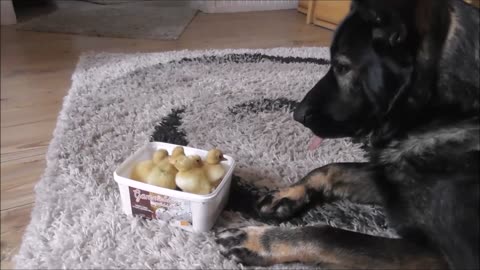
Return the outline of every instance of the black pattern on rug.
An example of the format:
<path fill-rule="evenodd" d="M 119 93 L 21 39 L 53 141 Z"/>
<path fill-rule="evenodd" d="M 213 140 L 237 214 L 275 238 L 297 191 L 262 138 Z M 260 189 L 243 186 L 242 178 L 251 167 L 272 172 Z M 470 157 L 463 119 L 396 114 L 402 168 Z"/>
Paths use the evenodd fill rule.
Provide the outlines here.
<path fill-rule="evenodd" d="M 230 113 L 234 115 L 251 114 L 262 112 L 274 112 L 286 109 L 292 113 L 299 102 L 285 98 L 271 99 L 266 98 L 264 99 L 257 99 L 248 101 L 234 106 L 229 108 Z"/>
<path fill-rule="evenodd" d="M 198 57 L 194 58 L 184 58 L 178 61 L 172 61 L 168 63 L 183 63 L 190 62 L 213 63 L 241 63 L 245 62 L 250 63 L 258 63 L 264 61 L 268 61 L 285 64 L 298 63 L 305 63 L 323 65 L 329 65 L 330 61 L 325 59 L 319 58 L 313 58 L 291 57 L 286 57 L 267 55 L 259 53 L 251 54 L 246 53 L 242 54 L 227 54 L 223 56 L 214 56 L 216 55 Z"/>
<path fill-rule="evenodd" d="M 160 120 L 159 124 L 155 126 L 154 133 L 150 136 L 150 141 L 155 141 L 168 143 L 186 146 L 188 143 L 185 132 L 180 128 L 182 121 L 182 115 L 185 111 L 184 107 L 172 110 L 172 112 Z"/>

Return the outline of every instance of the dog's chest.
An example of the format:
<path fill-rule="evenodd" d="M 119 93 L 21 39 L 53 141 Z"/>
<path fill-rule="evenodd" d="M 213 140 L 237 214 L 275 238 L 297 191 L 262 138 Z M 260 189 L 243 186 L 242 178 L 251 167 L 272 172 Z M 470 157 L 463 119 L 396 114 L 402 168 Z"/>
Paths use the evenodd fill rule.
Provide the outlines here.
<path fill-rule="evenodd" d="M 437 215 L 443 211 L 438 206 L 442 201 L 449 200 L 444 196 L 454 192 L 456 181 L 478 176 L 479 150 L 479 144 L 478 125 L 455 125 L 455 126 L 432 129 L 427 132 L 418 132 L 409 136 L 405 140 L 394 141 L 387 146 L 374 152 L 372 161 L 377 164 L 379 173 L 377 181 L 384 196 L 390 224 L 398 230 L 400 234 L 407 234 L 413 232 L 431 231 L 431 228 L 436 226 L 438 220 Z"/>
<path fill-rule="evenodd" d="M 409 234 L 420 232 L 431 226 L 435 218 L 432 206 L 437 199 L 436 194 L 437 183 L 432 175 L 438 173 L 430 171 L 432 158 L 432 150 L 438 140 L 426 137 L 420 138 L 416 137 L 406 141 L 392 143 L 389 147 L 377 152 L 376 161 L 377 161 L 380 174 L 377 180 L 385 201 L 386 208 L 389 219 L 390 226 L 394 227 L 400 234 L 405 236 Z"/>
<path fill-rule="evenodd" d="M 402 235 L 416 231 L 421 230 L 421 228 L 429 227 L 433 219 L 431 211 L 431 206 L 435 196 L 432 184 L 418 181 L 403 171 L 397 170 L 393 167 L 387 166 L 384 173 L 384 183 L 382 191 L 386 203 L 385 205 L 389 219 L 390 226 L 394 227 L 398 232 Z M 401 178 L 407 181 L 397 181 Z"/>

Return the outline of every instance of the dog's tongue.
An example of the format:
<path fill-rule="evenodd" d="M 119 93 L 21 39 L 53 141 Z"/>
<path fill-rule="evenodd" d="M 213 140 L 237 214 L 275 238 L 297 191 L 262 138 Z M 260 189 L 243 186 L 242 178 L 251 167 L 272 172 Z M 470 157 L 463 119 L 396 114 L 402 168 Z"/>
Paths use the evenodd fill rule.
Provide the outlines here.
<path fill-rule="evenodd" d="M 308 150 L 311 151 L 312 151 L 318 148 L 321 144 L 323 140 L 323 139 L 317 136 L 314 136 L 310 141 L 309 145 L 308 146 Z"/>

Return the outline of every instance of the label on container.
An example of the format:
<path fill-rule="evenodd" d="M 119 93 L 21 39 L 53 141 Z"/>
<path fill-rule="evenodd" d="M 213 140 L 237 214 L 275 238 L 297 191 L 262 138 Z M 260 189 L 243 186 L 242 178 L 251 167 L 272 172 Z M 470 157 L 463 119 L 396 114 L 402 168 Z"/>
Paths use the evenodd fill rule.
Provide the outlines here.
<path fill-rule="evenodd" d="M 192 220 L 192 216 L 189 202 L 187 201 L 177 199 L 143 190 L 137 188 L 129 187 L 132 212 L 133 216 L 139 216 L 148 219 L 157 219 L 165 221 L 173 225 L 189 230 L 191 230 Z"/>

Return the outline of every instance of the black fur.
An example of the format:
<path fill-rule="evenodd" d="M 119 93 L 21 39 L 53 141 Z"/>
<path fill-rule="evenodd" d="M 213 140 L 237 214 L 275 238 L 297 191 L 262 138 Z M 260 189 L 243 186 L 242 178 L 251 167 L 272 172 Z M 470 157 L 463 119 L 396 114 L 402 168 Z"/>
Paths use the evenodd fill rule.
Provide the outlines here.
<path fill-rule="evenodd" d="M 441 250 L 452 269 L 479 268 L 479 236 L 479 38 L 478 11 L 459 1 L 434 0 L 402 1 L 358 0 L 353 3 L 351 12 L 337 31 L 331 48 L 332 68 L 307 95 L 295 112 L 295 118 L 321 137 L 338 137 L 368 135 L 372 145 L 370 156 L 376 175 L 375 180 L 384 198 L 391 222 L 404 237 L 433 245 Z"/>
<path fill-rule="evenodd" d="M 255 264 L 294 262 L 339 264 L 345 267 L 370 268 L 408 268 L 427 269 L 444 268 L 446 263 L 450 269 L 479 269 L 479 164 L 480 160 L 479 111 L 479 74 L 480 70 L 479 41 L 479 11 L 459 0 L 354 0 L 349 14 L 336 31 L 331 48 L 331 68 L 304 98 L 294 111 L 294 118 L 321 137 L 368 137 L 370 162 L 365 164 L 331 164 L 313 171 L 300 181 L 289 188 L 273 192 L 259 200 L 257 210 L 262 215 L 284 219 L 292 216 L 316 197 L 335 199 L 348 199 L 360 203 L 377 202 L 379 197 L 387 212 L 390 225 L 396 228 L 403 239 L 395 240 L 322 227 L 296 229 L 302 235 L 309 233 L 308 241 L 280 228 L 263 229 L 256 227 L 244 228 L 218 236 L 225 249 L 245 249 L 259 260 L 235 255 L 242 263 Z M 269 248 L 261 239 L 271 239 L 281 253 Z M 310 246 L 302 254 L 297 251 L 302 244 Z M 244 238 L 234 246 L 229 244 L 240 235 Z M 332 233 L 320 233 L 326 230 Z"/>

